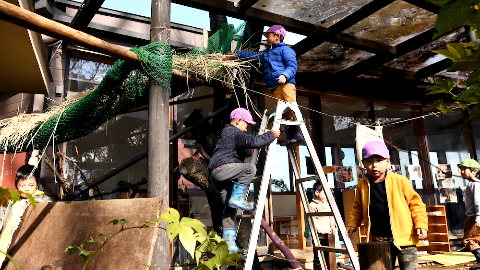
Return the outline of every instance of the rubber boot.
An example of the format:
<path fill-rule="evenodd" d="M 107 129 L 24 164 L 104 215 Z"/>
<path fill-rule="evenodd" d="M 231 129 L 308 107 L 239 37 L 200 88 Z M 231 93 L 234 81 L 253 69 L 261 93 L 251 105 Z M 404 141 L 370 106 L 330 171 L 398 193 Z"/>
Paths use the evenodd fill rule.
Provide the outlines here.
<path fill-rule="evenodd" d="M 229 253 L 237 253 L 241 254 L 246 252 L 242 249 L 237 246 L 235 241 L 236 239 L 237 230 L 235 229 L 224 229 L 222 235 L 222 237 L 226 242 L 228 246 Z"/>
<path fill-rule="evenodd" d="M 304 140 L 304 138 L 302 134 L 301 135 L 300 127 L 296 125 L 292 126 L 288 126 L 288 137 L 284 142 L 279 145 L 283 146 L 287 146 L 294 143 Z"/>
<path fill-rule="evenodd" d="M 247 190 L 248 186 L 246 185 L 235 182 L 233 182 L 233 187 L 231 196 L 228 203 L 231 208 L 240 208 L 247 211 L 253 211 L 254 207 L 248 204 L 245 200 L 245 194 Z"/>
<path fill-rule="evenodd" d="M 476 259 L 477 263 L 477 264 L 471 267 L 470 266 L 470 270 L 480 269 L 480 248 L 473 250 L 472 252 L 474 255 Z"/>

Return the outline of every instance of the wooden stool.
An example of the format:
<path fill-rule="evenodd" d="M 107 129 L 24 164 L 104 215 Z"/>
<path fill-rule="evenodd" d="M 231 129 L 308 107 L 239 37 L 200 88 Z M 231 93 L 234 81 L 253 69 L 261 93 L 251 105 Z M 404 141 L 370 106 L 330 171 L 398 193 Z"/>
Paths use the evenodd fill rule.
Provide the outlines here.
<path fill-rule="evenodd" d="M 370 243 L 357 243 L 358 249 L 359 260 L 360 266 L 360 270 L 393 270 L 392 265 L 392 261 L 390 249 L 390 244 L 386 242 L 374 242 Z"/>

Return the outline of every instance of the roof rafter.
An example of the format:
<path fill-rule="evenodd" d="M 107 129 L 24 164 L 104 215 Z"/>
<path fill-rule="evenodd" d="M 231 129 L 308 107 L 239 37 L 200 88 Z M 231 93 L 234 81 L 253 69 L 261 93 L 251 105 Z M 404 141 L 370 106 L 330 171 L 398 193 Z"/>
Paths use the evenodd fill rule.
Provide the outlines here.
<path fill-rule="evenodd" d="M 83 30 L 86 29 L 95 15 L 99 10 L 104 2 L 104 0 L 86 0 L 80 7 L 80 8 L 76 13 L 74 17 L 69 26 L 72 28 L 79 30 Z"/>
<path fill-rule="evenodd" d="M 441 7 L 431 2 L 424 0 L 402 0 L 404 1 L 417 6 L 418 7 L 422 8 L 431 12 L 434 13 L 438 14 L 439 11 Z"/>
<path fill-rule="evenodd" d="M 246 11 L 247 10 L 253 6 L 259 0 L 241 0 L 234 5 L 240 10 Z"/>
<path fill-rule="evenodd" d="M 355 37 L 355 36 L 343 33 L 339 33 L 331 34 L 327 28 L 308 23 L 295 19 L 265 11 L 254 8 L 251 8 L 245 11 L 240 11 L 235 7 L 233 2 L 222 0 L 215 1 L 207 0 L 174 0 L 171 2 L 204 10 L 208 10 L 216 13 L 238 18 L 253 22 L 258 22 L 267 25 L 272 24 L 282 24 L 287 30 L 307 36 L 313 35 L 319 37 L 325 37 L 326 41 L 350 47 L 357 49 L 371 52 L 377 54 L 396 54 L 396 50 L 395 47 L 371 40 Z"/>
<path fill-rule="evenodd" d="M 348 76 L 357 76 L 368 71 L 369 71 L 405 54 L 414 50 L 417 48 L 427 44 L 432 41 L 432 37 L 435 29 L 431 29 L 422 33 L 399 44 L 396 47 L 398 54 L 396 55 L 375 55 L 357 64 L 336 73 L 333 75 L 337 77 Z"/>

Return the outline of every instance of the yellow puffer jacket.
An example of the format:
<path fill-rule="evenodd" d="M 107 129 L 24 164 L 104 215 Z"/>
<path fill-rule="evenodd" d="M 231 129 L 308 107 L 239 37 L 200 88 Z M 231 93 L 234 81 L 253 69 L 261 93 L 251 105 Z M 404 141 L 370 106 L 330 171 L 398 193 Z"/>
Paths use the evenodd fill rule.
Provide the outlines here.
<path fill-rule="evenodd" d="M 428 230 L 428 219 L 426 213 L 426 207 L 418 193 L 412 187 L 406 177 L 391 172 L 387 172 L 385 183 L 390 214 L 390 221 L 395 245 L 398 247 L 404 246 L 415 245 L 419 243 L 419 238 L 416 232 L 416 228 L 423 228 Z M 367 236 L 367 242 L 371 242 L 370 227 L 369 208 L 370 198 L 369 194 L 370 190 L 369 182 L 364 178 L 359 181 L 356 190 L 356 195 L 349 221 L 347 226 L 355 228 L 359 227 L 363 220 L 365 225 L 365 232 Z"/>

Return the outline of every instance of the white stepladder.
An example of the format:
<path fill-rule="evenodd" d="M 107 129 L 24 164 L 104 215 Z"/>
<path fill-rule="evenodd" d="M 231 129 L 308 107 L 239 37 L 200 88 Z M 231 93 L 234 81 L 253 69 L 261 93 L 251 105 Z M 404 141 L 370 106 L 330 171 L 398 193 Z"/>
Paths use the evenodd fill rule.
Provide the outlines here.
<path fill-rule="evenodd" d="M 326 178 L 299 108 L 297 103 L 289 103 L 282 101 L 278 101 L 277 105 L 269 110 L 265 110 L 261 124 L 259 134 L 264 133 L 267 126 L 270 115 L 275 111 L 274 120 L 272 130 L 279 130 L 281 125 L 299 125 L 301 131 L 307 148 L 312 159 L 317 175 L 301 179 L 300 170 L 294 148 L 300 144 L 297 143 L 287 146 L 289 161 L 292 166 L 294 174 L 296 187 L 299 192 L 312 237 L 315 246 L 314 250 L 320 259 L 320 265 L 322 269 L 328 269 L 324 256 L 322 251 L 343 253 L 349 256 L 354 268 L 360 270 L 358 259 L 351 242 L 346 233 L 346 228 L 332 193 L 328 187 L 328 183 Z M 256 213 L 253 224 L 249 242 L 248 251 L 244 268 L 246 270 L 251 270 L 253 262 L 260 229 L 262 216 L 264 212 L 265 200 L 269 186 L 275 155 L 277 140 L 274 140 L 267 148 L 266 158 L 261 183 L 260 190 L 256 205 Z M 315 229 L 315 225 L 313 221 L 313 216 L 333 216 L 340 232 L 343 238 L 345 248 L 334 248 L 320 245 L 319 239 Z M 325 194 L 332 210 L 331 212 L 310 212 L 308 202 L 303 183 L 312 180 L 320 180 L 324 188 Z M 286 108 L 290 108 L 295 113 L 296 121 L 290 121 L 281 119 L 283 113 Z M 255 165 L 258 159 L 258 148 L 254 152 L 251 163 Z"/>

